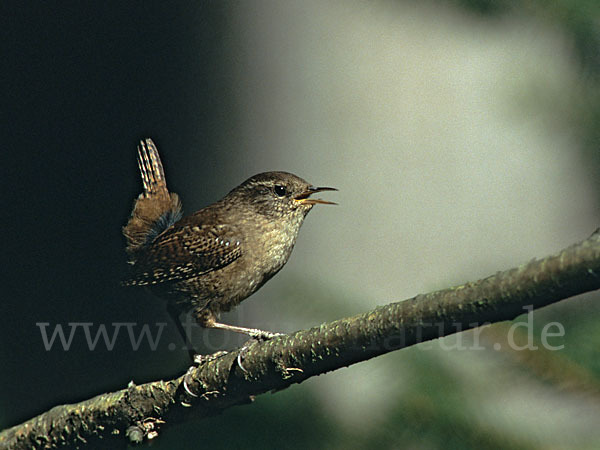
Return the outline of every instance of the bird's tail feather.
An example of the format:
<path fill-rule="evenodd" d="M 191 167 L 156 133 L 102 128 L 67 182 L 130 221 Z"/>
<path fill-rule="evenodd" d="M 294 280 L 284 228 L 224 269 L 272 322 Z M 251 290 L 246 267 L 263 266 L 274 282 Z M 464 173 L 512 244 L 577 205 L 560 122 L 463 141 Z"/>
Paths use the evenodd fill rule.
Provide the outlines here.
<path fill-rule="evenodd" d="M 153 196 L 168 194 L 163 167 L 156 147 L 152 140 L 148 138 L 144 141 L 140 141 L 140 145 L 138 145 L 138 156 L 137 160 L 143 182 L 144 192 L 142 195 L 146 198 Z"/>
<path fill-rule="evenodd" d="M 182 206 L 178 194 L 168 192 L 163 167 L 156 147 L 152 140 L 148 138 L 140 142 L 138 149 L 138 163 L 142 179 L 144 191 L 135 202 L 129 221 L 123 230 L 127 243 L 126 249 L 131 258 L 131 263 L 135 263 L 137 254 L 154 241 L 156 237 L 176 222 L 182 217 Z"/>

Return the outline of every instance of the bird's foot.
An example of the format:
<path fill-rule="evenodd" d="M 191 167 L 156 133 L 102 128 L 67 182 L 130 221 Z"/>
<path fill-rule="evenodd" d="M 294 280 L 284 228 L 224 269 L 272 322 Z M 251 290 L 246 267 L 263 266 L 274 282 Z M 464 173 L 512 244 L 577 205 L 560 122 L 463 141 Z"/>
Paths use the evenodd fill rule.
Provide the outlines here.
<path fill-rule="evenodd" d="M 249 329 L 248 335 L 253 339 L 250 340 L 262 341 L 266 341 L 274 338 L 279 336 L 283 336 L 284 334 L 283 333 L 264 331 L 266 330 L 254 329 Z"/>
<path fill-rule="evenodd" d="M 190 390 L 189 385 L 191 374 L 196 367 L 200 365 L 217 359 L 229 353 L 226 351 L 218 351 L 212 354 L 206 355 L 197 354 L 193 355 L 193 362 L 195 365 L 190 366 L 187 371 L 184 377 L 183 382 L 183 388 L 190 396 L 195 397 L 199 396 Z"/>
<path fill-rule="evenodd" d="M 228 352 L 226 351 L 218 351 L 214 353 L 207 355 L 197 354 L 193 355 L 193 360 L 194 364 L 200 365 L 214 360 L 228 354 Z"/>
<path fill-rule="evenodd" d="M 249 328 L 232 325 L 225 324 L 214 321 L 210 320 L 212 321 L 205 322 L 204 326 L 208 328 L 214 328 L 247 335 L 257 340 L 268 340 L 278 336 L 283 335 L 280 333 L 276 333 L 254 328 Z"/>
<path fill-rule="evenodd" d="M 252 333 L 247 333 L 252 337 L 241 348 L 236 359 L 238 365 L 245 374 L 248 371 L 244 368 L 242 363 L 249 348 L 254 344 L 260 342 L 267 341 L 276 337 L 277 337 L 286 335 L 282 333 L 270 332 L 266 331 L 257 329 L 252 329 Z"/>
<path fill-rule="evenodd" d="M 237 357 L 237 362 L 241 369 L 246 373 L 247 371 L 242 364 L 245 354 L 250 346 L 254 343 L 269 340 L 279 336 L 283 336 L 283 333 L 276 333 L 254 328 L 249 328 L 225 324 L 210 320 L 204 324 L 205 327 L 210 328 L 214 328 L 247 335 L 252 338 L 247 342 L 244 345 L 240 350 Z"/>

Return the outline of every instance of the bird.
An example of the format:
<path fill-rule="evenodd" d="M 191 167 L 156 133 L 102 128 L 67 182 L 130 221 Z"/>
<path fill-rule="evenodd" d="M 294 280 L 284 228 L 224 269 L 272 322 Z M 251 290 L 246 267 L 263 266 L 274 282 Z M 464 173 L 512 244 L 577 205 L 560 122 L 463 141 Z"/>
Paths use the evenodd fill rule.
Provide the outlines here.
<path fill-rule="evenodd" d="M 233 189 L 221 199 L 184 218 L 182 204 L 178 195 L 168 190 L 163 167 L 157 148 L 151 138 L 145 138 L 139 142 L 137 159 L 144 189 L 135 201 L 129 220 L 123 228 L 131 271 L 124 281 L 125 286 L 142 286 L 167 302 L 167 308 L 186 344 L 187 336 L 179 319 L 180 313 L 191 311 L 195 320 L 201 327 L 220 329 L 245 334 L 255 339 L 269 339 L 280 334 L 254 328 L 225 324 L 218 321 L 220 313 L 229 311 L 255 292 L 283 268 L 293 250 L 301 225 L 315 204 L 333 205 L 337 203 L 311 197 L 314 193 L 338 190 L 331 187 L 316 187 L 296 175 L 286 172 L 265 172 L 252 176 Z"/>

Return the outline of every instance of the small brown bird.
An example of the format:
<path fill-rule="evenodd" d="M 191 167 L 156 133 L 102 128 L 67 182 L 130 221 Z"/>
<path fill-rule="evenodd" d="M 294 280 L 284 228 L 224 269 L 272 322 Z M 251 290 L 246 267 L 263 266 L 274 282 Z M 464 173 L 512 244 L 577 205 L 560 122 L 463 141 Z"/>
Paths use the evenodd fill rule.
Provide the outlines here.
<path fill-rule="evenodd" d="M 131 216 L 123 231 L 127 241 L 127 251 L 132 269 L 131 277 L 125 281 L 126 285 L 145 286 L 158 296 L 167 300 L 168 309 L 187 343 L 186 335 L 178 318 L 180 313 L 192 310 L 197 321 L 202 327 L 217 328 L 247 334 L 255 338 L 269 338 L 277 334 L 260 330 L 218 323 L 219 313 L 230 310 L 257 290 L 283 267 L 291 254 L 300 228 L 306 216 L 315 204 L 336 204 L 310 197 L 313 193 L 337 189 L 328 187 L 315 187 L 295 175 L 284 172 L 267 172 L 253 176 L 231 191 L 222 199 L 182 219 L 182 206 L 178 195 L 168 191 L 161 161 L 156 147 L 151 139 L 144 139 L 138 147 L 138 162 L 142 178 L 144 191 L 135 202 Z"/>

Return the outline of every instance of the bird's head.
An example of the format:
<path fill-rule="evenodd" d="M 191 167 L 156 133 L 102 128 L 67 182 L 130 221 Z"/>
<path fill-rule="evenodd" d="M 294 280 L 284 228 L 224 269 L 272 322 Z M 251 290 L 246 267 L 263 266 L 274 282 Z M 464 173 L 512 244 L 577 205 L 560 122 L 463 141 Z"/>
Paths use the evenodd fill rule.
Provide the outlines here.
<path fill-rule="evenodd" d="M 336 203 L 316 198 L 312 198 L 311 195 L 323 191 L 336 191 L 337 189 L 330 187 L 315 187 L 298 176 L 285 172 L 265 172 L 251 177 L 229 193 L 227 197 L 233 197 L 237 202 L 241 202 L 252 210 L 274 220 L 281 218 L 299 218 L 303 219 L 315 204 L 324 204 L 335 205 Z"/>

